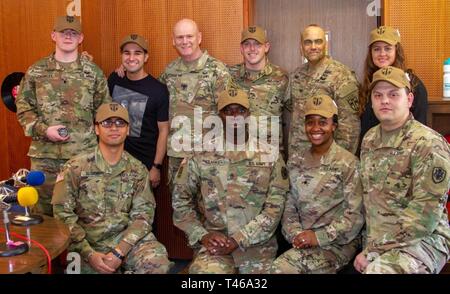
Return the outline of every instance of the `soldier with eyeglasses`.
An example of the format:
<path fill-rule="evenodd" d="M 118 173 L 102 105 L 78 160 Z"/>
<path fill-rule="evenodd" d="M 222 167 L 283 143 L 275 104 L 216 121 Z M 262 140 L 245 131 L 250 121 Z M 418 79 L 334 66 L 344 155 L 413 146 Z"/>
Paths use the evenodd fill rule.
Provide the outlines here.
<path fill-rule="evenodd" d="M 157 241 L 151 230 L 155 209 L 155 201 L 150 186 L 147 168 L 124 149 L 124 143 L 129 131 L 129 118 L 128 111 L 118 103 L 109 103 L 99 107 L 95 121 L 95 131 L 100 141 L 95 150 L 78 155 L 67 162 L 58 177 L 52 201 L 55 217 L 61 220 L 70 227 L 72 241 L 68 250 L 77 252 L 82 256 L 81 273 L 167 273 L 171 266 L 165 247 Z"/>
<path fill-rule="evenodd" d="M 39 60 L 28 69 L 21 83 L 16 102 L 18 120 L 24 130 L 25 136 L 32 138 L 28 154 L 31 160 L 31 169 L 44 171 L 47 181 L 41 186 L 37 187 L 40 197 L 36 208 L 39 212 L 52 216 L 51 198 L 56 177 L 61 167 L 68 159 L 82 151 L 91 149 L 97 144 L 93 123 L 96 110 L 100 105 L 111 101 L 105 77 L 101 69 L 87 58 L 78 53 L 78 47 L 82 42 L 84 38 L 79 20 L 72 16 L 58 16 L 56 20 L 51 37 L 55 44 L 55 51 L 50 55 Z"/>

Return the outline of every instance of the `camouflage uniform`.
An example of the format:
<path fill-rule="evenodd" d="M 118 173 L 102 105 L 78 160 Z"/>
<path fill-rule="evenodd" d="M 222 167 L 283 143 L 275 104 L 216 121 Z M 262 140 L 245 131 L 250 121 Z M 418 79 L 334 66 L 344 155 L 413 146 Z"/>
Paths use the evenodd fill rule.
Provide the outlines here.
<path fill-rule="evenodd" d="M 144 165 L 125 151 L 120 161 L 115 166 L 110 166 L 104 159 L 98 147 L 92 152 L 82 154 L 68 161 L 61 175 L 61 180 L 56 183 L 54 193 L 53 201 L 55 217 L 61 220 L 69 226 L 72 242 L 68 250 L 80 253 L 84 261 L 81 271 L 89 274 L 95 272 L 87 263 L 88 255 L 94 251 L 107 253 L 117 246 L 119 242 L 123 241 L 133 246 L 122 264 L 122 269 L 128 272 L 139 273 L 167 273 L 171 265 L 167 257 L 167 252 L 163 245 L 158 242 L 151 231 L 155 207 L 155 201 L 149 185 L 148 172 Z"/>
<path fill-rule="evenodd" d="M 173 118 L 177 116 L 186 116 L 190 121 L 192 130 L 188 130 L 192 145 L 194 147 L 194 141 L 202 143 L 202 136 L 195 136 L 193 131 L 194 125 L 194 119 L 201 125 L 203 124 L 202 115 L 204 118 L 210 115 L 217 115 L 217 94 L 225 88 L 230 78 L 229 74 L 225 65 L 218 60 L 212 57 L 205 51 L 202 56 L 191 64 L 186 64 L 180 57 L 167 66 L 164 72 L 159 78 L 162 83 L 166 84 L 170 95 L 169 118 L 172 124 Z M 192 154 L 192 152 L 184 151 L 175 151 L 172 147 L 171 141 L 174 133 L 182 134 L 181 131 L 171 127 L 168 139 L 167 155 L 169 156 L 169 181 L 175 175 L 183 158 Z M 195 117 L 194 116 L 194 110 L 197 106 L 201 109 L 202 116 Z"/>
<path fill-rule="evenodd" d="M 366 216 L 367 240 L 363 251 L 370 263 L 364 273 L 438 273 L 449 259 L 450 235 L 447 213 L 445 206 L 450 183 L 450 149 L 448 143 L 439 134 L 418 122 L 411 117 L 400 129 L 387 133 L 382 131 L 380 125 L 373 128 L 364 136 L 361 152 L 361 174 L 364 193 L 363 198 Z"/>
<path fill-rule="evenodd" d="M 186 233 L 190 245 L 196 249 L 196 255 L 189 269 L 190 273 L 233 273 L 237 267 L 240 273 L 263 273 L 267 271 L 276 255 L 277 249 L 277 242 L 274 234 L 282 214 L 288 185 L 287 171 L 280 155 L 276 161 L 268 162 L 262 161 L 262 153 L 246 151 L 227 151 L 211 153 L 206 152 L 195 154 L 193 158 L 182 164 L 175 180 L 175 186 L 173 194 L 174 221 L 175 225 Z M 209 255 L 205 247 L 201 246 L 199 242 L 209 231 L 217 231 L 235 239 L 239 246 L 230 256 L 215 256 Z"/>
<path fill-rule="evenodd" d="M 313 230 L 319 243 L 318 247 L 299 249 L 292 248 L 277 258 L 272 267 L 272 273 L 334 273 L 352 260 L 359 248 L 359 234 L 364 222 L 362 207 L 362 189 L 358 170 L 359 166 L 358 159 L 342 147 L 333 142 L 328 151 L 320 160 L 314 160 L 309 149 L 293 154 L 289 171 L 291 190 L 288 195 L 282 220 L 282 230 L 286 240 L 291 243 L 298 234 L 305 230 Z"/>
<path fill-rule="evenodd" d="M 234 82 L 241 88 L 247 92 L 250 103 L 250 112 L 254 117 L 267 116 L 268 120 L 267 124 L 268 138 L 267 142 L 270 142 L 271 132 L 270 117 L 273 116 L 279 117 L 279 142 L 281 147 L 283 141 L 282 122 L 282 114 L 284 109 L 291 110 L 290 99 L 285 93 L 288 85 L 288 77 L 285 71 L 279 67 L 268 62 L 268 59 L 266 65 L 260 72 L 254 74 L 245 69 L 245 64 L 238 64 L 228 68 Z M 266 138 L 267 134 L 263 133 L 257 133 L 259 138 Z M 258 128 L 259 132 L 262 130 Z"/>
<path fill-rule="evenodd" d="M 292 119 L 304 118 L 304 108 L 307 98 L 317 94 L 325 94 L 329 96 L 336 102 L 339 112 L 339 124 L 334 136 L 337 143 L 352 153 L 356 152 L 358 144 L 360 128 L 358 94 L 358 82 L 353 72 L 344 65 L 326 56 L 319 68 L 312 73 L 309 73 L 309 65 L 308 63 L 296 69 L 290 76 L 290 82 L 287 95 L 291 98 L 293 107 L 292 114 Z M 303 149 L 309 148 L 310 144 L 306 135 L 303 120 L 296 123 L 292 123 L 291 126 L 289 140 L 289 149 L 298 152 Z"/>
<path fill-rule="evenodd" d="M 89 148 L 93 148 L 97 143 L 93 123 L 96 109 L 102 104 L 112 101 L 109 95 L 105 77 L 100 68 L 84 57 L 79 57 L 76 61 L 66 65 L 57 62 L 53 54 L 38 61 L 29 68 L 20 85 L 20 90 L 16 100 L 18 121 L 22 126 L 26 136 L 33 137 L 28 154 L 31 159 L 31 168 L 44 171 L 46 175 L 46 183 L 38 188 L 40 197 L 38 209 L 48 215 L 52 215 L 50 202 L 56 175 L 66 160 Z M 46 131 L 49 126 L 61 124 L 67 127 L 70 139 L 64 142 L 51 142 L 46 136 Z"/>

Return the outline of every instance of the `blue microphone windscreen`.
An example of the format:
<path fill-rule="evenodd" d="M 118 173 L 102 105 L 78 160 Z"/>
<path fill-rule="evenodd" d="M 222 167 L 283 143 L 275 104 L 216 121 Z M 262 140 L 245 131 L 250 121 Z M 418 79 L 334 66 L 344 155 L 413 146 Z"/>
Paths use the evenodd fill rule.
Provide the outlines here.
<path fill-rule="evenodd" d="M 31 186 L 37 186 L 42 185 L 45 181 L 45 174 L 41 171 L 30 171 L 27 176 L 26 179 L 27 184 Z"/>

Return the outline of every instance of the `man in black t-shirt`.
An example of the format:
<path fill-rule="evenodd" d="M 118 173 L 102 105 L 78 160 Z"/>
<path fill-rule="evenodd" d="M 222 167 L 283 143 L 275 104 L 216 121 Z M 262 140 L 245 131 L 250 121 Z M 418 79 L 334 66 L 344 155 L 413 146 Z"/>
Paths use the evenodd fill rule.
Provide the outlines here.
<path fill-rule="evenodd" d="M 167 141 L 169 130 L 168 114 L 169 100 L 169 94 L 166 86 L 157 80 L 145 71 L 144 66 L 148 59 L 148 43 L 143 37 L 135 34 L 132 34 L 125 37 L 122 41 L 120 46 L 122 62 L 123 67 L 126 69 L 126 74 L 122 79 L 114 72 L 108 77 L 108 85 L 110 93 L 114 101 L 121 104 L 128 110 L 130 118 L 130 132 L 125 142 L 125 149 L 149 168 L 149 175 L 152 187 L 156 187 L 160 184 L 162 163 L 166 152 Z"/>

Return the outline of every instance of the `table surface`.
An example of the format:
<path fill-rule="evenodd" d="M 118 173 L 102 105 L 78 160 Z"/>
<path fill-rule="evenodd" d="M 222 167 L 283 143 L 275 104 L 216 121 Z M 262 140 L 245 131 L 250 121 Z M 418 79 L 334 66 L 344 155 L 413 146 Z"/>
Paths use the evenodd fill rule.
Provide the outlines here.
<path fill-rule="evenodd" d="M 59 255 L 68 247 L 70 240 L 70 233 L 68 227 L 60 221 L 44 215 L 44 221 L 40 224 L 29 226 L 29 230 L 31 239 L 36 241 L 43 245 L 48 251 L 52 259 L 53 259 Z M 28 252 L 14 257 L 0 257 L 0 274 L 11 273 L 26 273 L 41 272 L 46 269 L 47 262 L 47 258 L 44 252 L 36 245 L 32 242 Z M 10 232 L 17 233 L 27 237 L 27 228 L 10 224 Z M 0 242 L 5 244 L 6 240 L 5 232 L 0 232 Z M 11 239 L 15 241 L 23 241 L 11 235 Z M 3 219 L 0 219 L 0 227 L 4 229 Z M 12 219 L 13 215 L 10 215 L 10 219 Z"/>

